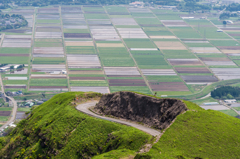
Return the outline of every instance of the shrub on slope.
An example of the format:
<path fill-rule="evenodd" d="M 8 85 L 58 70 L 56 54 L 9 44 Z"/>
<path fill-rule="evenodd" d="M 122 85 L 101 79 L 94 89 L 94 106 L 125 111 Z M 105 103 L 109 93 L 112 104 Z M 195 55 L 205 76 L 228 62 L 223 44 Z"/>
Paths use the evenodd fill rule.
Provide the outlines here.
<path fill-rule="evenodd" d="M 38 107 L 34 109 L 30 116 L 26 120 L 22 120 L 8 137 L 3 138 L 4 140 L 0 142 L 0 149 L 2 145 L 0 152 L 0 158 L 64 158 L 62 159 L 71 158 L 71 159 L 78 158 L 87 158 L 106 152 L 117 149 L 126 149 L 131 150 L 134 152 L 138 151 L 141 147 L 143 145 L 151 139 L 151 136 L 134 128 L 103 120 L 94 118 L 77 111 L 71 102 L 78 96 L 79 98 L 88 99 L 101 96 L 100 94 L 94 93 L 81 93 L 69 92 L 67 93 L 59 94 L 55 96 L 50 100 Z"/>

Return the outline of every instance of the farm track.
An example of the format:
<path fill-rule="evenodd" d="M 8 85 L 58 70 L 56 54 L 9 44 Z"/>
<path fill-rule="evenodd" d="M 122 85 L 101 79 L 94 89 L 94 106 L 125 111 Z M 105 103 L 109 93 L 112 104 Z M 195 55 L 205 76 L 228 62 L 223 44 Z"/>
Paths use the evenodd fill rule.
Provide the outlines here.
<path fill-rule="evenodd" d="M 0 127 L 0 130 L 2 130 L 11 123 L 14 122 L 16 116 L 17 110 L 17 103 L 14 99 L 14 98 L 7 96 L 6 95 L 4 91 L 4 87 L 2 82 L 1 73 L 0 75 L 0 81 L 2 93 L 6 96 L 5 97 L 12 101 L 13 105 L 12 113 L 11 117 L 4 125 Z"/>

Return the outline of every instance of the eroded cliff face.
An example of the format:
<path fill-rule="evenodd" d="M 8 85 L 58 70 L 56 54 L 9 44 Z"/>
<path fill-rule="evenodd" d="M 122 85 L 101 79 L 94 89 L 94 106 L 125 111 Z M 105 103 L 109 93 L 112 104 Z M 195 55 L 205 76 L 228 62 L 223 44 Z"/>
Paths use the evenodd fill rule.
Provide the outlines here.
<path fill-rule="evenodd" d="M 172 121 L 176 118 L 176 116 L 183 112 L 187 110 L 187 108 L 184 103 L 180 100 L 176 99 L 159 99 L 155 98 L 130 92 L 117 92 L 115 93 L 103 95 L 99 102 L 94 109 L 98 113 L 104 115 L 110 115 L 121 118 L 138 122 L 141 122 L 148 125 L 148 126 L 153 127 L 159 129 L 164 129 L 170 125 Z"/>

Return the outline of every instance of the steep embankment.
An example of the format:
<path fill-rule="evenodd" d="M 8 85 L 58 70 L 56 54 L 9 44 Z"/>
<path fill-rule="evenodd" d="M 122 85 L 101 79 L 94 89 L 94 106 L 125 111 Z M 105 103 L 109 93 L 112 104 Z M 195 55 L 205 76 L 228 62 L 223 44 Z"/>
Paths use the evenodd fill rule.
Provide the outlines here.
<path fill-rule="evenodd" d="M 85 101 L 100 97 L 102 94 L 90 93 L 65 93 L 54 96 L 51 100 L 34 109 L 31 115 L 26 120 L 22 120 L 12 132 L 10 135 L 4 138 L 0 138 L 0 158 L 55 158 L 70 159 L 89 158 L 112 150 L 116 150 L 116 152 L 122 152 L 120 156 L 127 153 L 127 155 L 135 154 L 141 147 L 152 139 L 151 136 L 137 129 L 108 121 L 94 118 L 84 114 L 75 109 L 75 102 Z M 74 100 L 78 97 L 78 101 Z"/>
<path fill-rule="evenodd" d="M 97 113 L 105 115 L 110 115 L 121 118 L 143 123 L 147 125 L 161 130 L 167 128 L 176 117 L 181 113 L 187 110 L 187 108 L 184 103 L 180 100 L 176 99 L 160 99 L 131 92 L 117 92 L 115 93 L 103 95 L 101 99 L 94 109 Z"/>

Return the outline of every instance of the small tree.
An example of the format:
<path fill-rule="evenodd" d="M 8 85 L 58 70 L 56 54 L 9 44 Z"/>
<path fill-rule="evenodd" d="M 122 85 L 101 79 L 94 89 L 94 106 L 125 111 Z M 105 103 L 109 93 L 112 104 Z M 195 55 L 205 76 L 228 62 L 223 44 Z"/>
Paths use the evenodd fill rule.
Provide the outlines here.
<path fill-rule="evenodd" d="M 223 21 L 223 25 L 226 25 L 228 23 L 225 21 Z"/>

